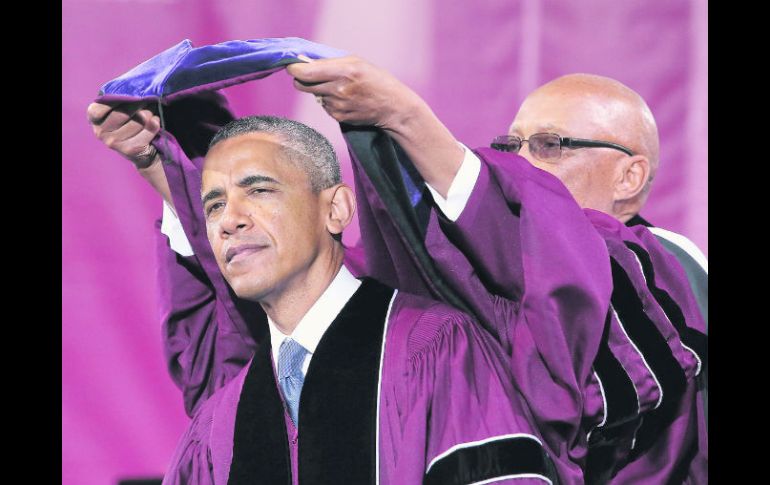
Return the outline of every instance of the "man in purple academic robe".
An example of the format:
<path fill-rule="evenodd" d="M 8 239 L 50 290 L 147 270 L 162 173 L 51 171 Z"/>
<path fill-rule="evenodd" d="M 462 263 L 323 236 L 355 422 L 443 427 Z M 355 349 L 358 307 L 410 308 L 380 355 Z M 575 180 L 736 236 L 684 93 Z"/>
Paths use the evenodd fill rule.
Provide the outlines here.
<path fill-rule="evenodd" d="M 352 190 L 340 181 L 339 167 L 332 147 L 319 133 L 295 121 L 266 116 L 244 118 L 228 124 L 213 138 L 203 166 L 200 194 L 208 239 L 220 270 L 238 298 L 259 302 L 267 317 L 271 344 L 260 345 L 253 358 L 241 372 L 200 406 L 172 461 L 164 483 L 234 484 L 261 483 L 473 483 L 482 481 L 551 482 L 556 478 L 548 457 L 530 423 L 530 412 L 515 390 L 499 346 L 465 314 L 438 302 L 399 292 L 370 279 L 356 280 L 343 265 L 344 251 L 339 236 L 352 219 L 356 206 Z"/>
<path fill-rule="evenodd" d="M 218 386 L 207 385 L 207 396 L 196 395 L 190 410 L 193 421 L 179 443 L 163 483 L 170 484 L 323 483 L 474 483 L 481 482 L 552 483 L 558 480 L 550 459 L 534 429 L 527 404 L 519 395 L 499 345 L 467 315 L 442 303 L 394 290 L 371 279 L 357 280 L 343 264 L 344 250 L 339 237 L 354 215 L 355 201 L 352 190 L 340 181 L 339 167 L 332 147 L 320 134 L 300 123 L 275 117 L 252 117 L 230 122 L 214 137 L 202 168 L 198 201 L 214 262 L 236 297 L 259 304 L 266 316 L 268 331 L 245 366 Z M 171 306 L 196 310 L 208 304 L 211 292 L 189 276 L 200 270 L 177 261 L 167 275 Z M 118 135 L 141 141 L 154 129 L 148 112 L 135 115 L 143 121 L 134 126 L 124 114 L 92 107 L 89 111 L 100 135 L 111 131 L 112 123 L 131 128 Z M 216 329 L 212 342 L 195 334 L 168 346 L 194 354 L 190 341 L 215 348 L 204 355 L 217 363 Z M 183 370 L 201 364 L 177 357 Z M 186 383 L 190 373 L 179 373 L 178 380 Z M 181 317 L 187 329 L 197 324 Z M 207 309 L 202 319 L 213 317 Z M 142 163 L 134 151 L 132 160 Z"/>
<path fill-rule="evenodd" d="M 597 483 L 705 483 L 707 466 L 706 425 L 696 377 L 705 365 L 705 326 L 682 267 L 643 225 L 629 228 L 621 224 L 637 214 L 646 197 L 657 162 L 657 133 L 649 110 L 637 94 L 613 80 L 585 75 L 568 76 L 536 90 L 522 106 L 508 136 L 495 139 L 497 150 L 481 149 L 472 152 L 459 144 L 421 99 L 388 73 L 356 58 L 341 58 L 288 66 L 298 89 L 318 96 L 327 112 L 340 122 L 381 127 L 413 164 L 429 191 L 424 243 L 439 272 L 510 354 L 513 374 L 535 414 L 537 425 L 557 456 L 578 466 L 559 470 L 565 481 Z M 368 197 L 372 206 L 384 206 L 379 197 Z M 579 304 L 592 298 L 596 305 Z M 377 213 L 387 220 L 386 209 Z M 524 158 L 506 152 L 520 152 Z"/>

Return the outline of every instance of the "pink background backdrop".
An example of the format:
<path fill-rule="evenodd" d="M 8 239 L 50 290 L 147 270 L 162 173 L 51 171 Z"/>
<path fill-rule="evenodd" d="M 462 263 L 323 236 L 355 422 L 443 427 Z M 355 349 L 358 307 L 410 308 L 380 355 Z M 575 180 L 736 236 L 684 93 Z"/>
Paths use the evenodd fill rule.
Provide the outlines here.
<path fill-rule="evenodd" d="M 658 121 L 662 146 L 659 176 L 644 215 L 655 224 L 685 234 L 708 253 L 707 1 L 703 0 L 581 0 L 420 1 L 294 0 L 273 1 L 237 0 L 63 0 L 62 173 L 62 461 L 63 483 L 83 485 L 114 484 L 123 476 L 160 476 L 187 421 L 178 392 L 167 376 L 161 352 L 154 277 L 153 220 L 160 215 L 161 201 L 128 163 L 99 144 L 86 121 L 85 111 L 100 85 L 186 37 L 199 46 L 234 39 L 297 36 L 345 49 L 388 69 L 421 94 L 458 138 L 470 146 L 486 145 L 494 135 L 504 134 L 525 94 L 543 82 L 568 72 L 589 72 L 618 78 L 646 98 Z M 236 114 L 272 113 L 291 117 L 310 124 L 328 136 L 339 150 L 344 147 L 337 125 L 323 113 L 312 97 L 295 92 L 283 71 L 265 80 L 227 90 Z M 341 150 L 345 179 L 352 182 L 347 153 Z M 345 233 L 348 244 L 358 239 L 357 228 Z"/>

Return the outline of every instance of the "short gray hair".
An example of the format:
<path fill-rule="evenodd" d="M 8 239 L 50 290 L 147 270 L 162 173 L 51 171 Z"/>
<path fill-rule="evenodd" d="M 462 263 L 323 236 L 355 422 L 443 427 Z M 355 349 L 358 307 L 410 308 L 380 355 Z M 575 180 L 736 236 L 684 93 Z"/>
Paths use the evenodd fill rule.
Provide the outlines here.
<path fill-rule="evenodd" d="M 270 134 L 279 138 L 287 149 L 285 151 L 289 159 L 304 169 L 308 176 L 312 190 L 318 192 L 341 182 L 340 166 L 335 152 L 330 142 L 321 134 L 309 126 L 293 120 L 274 116 L 263 115 L 244 117 L 230 122 L 219 130 L 212 139 L 209 145 L 209 150 L 219 142 L 237 136 L 249 133 L 258 132 Z"/>

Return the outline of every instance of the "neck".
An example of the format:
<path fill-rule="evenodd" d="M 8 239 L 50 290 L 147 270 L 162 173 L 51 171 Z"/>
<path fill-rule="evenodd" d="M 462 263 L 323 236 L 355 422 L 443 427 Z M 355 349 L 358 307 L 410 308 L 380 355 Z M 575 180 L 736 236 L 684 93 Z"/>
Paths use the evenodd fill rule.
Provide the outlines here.
<path fill-rule="evenodd" d="M 302 318 L 310 309 L 332 282 L 341 268 L 344 254 L 341 244 L 335 243 L 329 254 L 319 256 L 310 266 L 308 270 L 294 276 L 282 289 L 267 296 L 259 302 L 265 312 L 280 331 L 287 335 L 292 333 Z"/>
<path fill-rule="evenodd" d="M 625 225 L 630 219 L 639 214 L 645 203 L 647 192 L 643 192 L 624 199 L 616 199 L 611 202 L 609 214 Z"/>
<path fill-rule="evenodd" d="M 624 224 L 636 215 L 638 214 L 640 209 L 639 204 L 635 203 L 615 203 L 614 209 L 611 215 Z"/>

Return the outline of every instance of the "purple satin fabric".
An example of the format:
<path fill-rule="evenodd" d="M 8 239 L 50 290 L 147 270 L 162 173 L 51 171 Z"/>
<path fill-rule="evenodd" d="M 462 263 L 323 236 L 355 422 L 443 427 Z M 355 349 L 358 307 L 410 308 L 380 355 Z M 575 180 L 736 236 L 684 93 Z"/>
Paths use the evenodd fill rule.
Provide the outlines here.
<path fill-rule="evenodd" d="M 199 92 L 221 89 L 225 87 L 265 77 L 293 62 L 301 62 L 296 59 L 299 54 L 313 59 L 345 56 L 344 51 L 298 38 L 269 38 L 243 41 L 237 40 L 194 48 L 190 40 L 185 40 L 135 67 L 119 77 L 104 84 L 100 90 L 101 100 L 108 101 L 139 99 L 147 100 L 163 98 L 169 100 Z"/>

